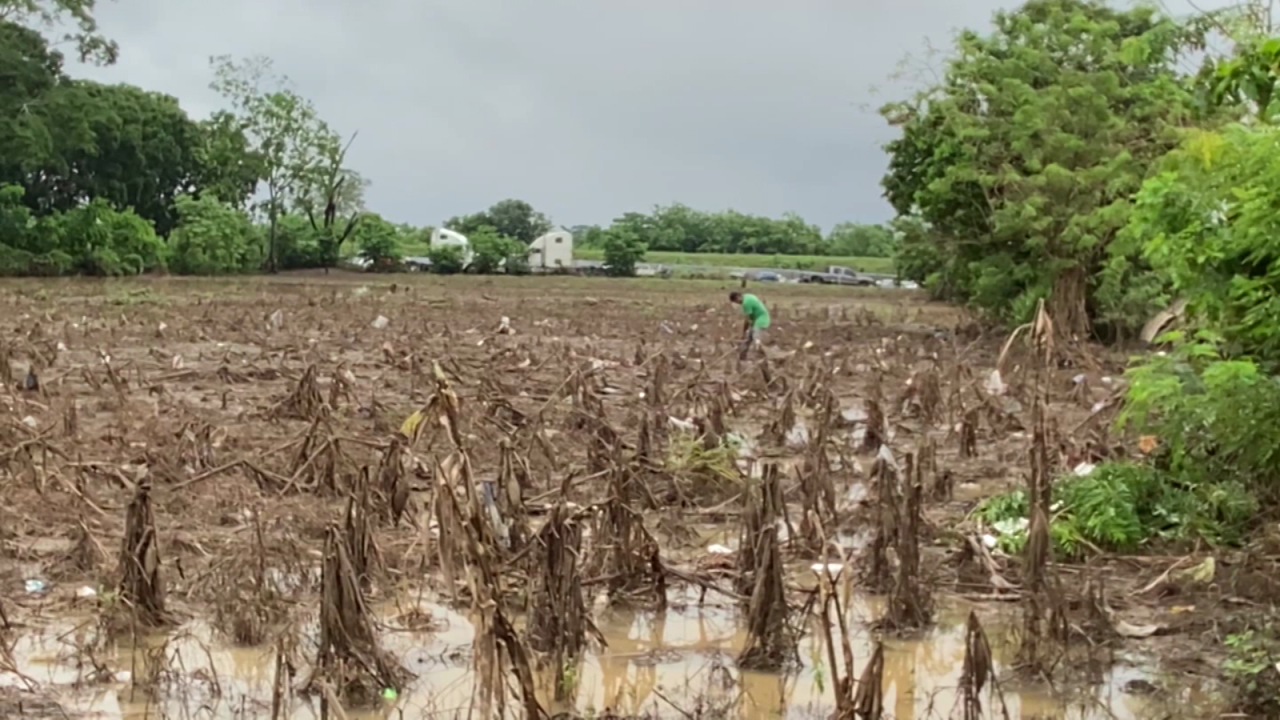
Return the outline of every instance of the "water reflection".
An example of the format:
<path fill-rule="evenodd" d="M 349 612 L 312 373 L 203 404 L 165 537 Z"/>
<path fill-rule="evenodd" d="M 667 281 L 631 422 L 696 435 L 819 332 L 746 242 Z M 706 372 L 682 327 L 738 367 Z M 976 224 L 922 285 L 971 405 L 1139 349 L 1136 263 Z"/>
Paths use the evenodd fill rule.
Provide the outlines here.
<path fill-rule="evenodd" d="M 750 720 L 824 717 L 833 709 L 832 684 L 843 668 L 829 668 L 820 633 L 808 633 L 800 648 L 804 666 L 790 675 L 737 671 L 733 662 L 746 640 L 733 608 L 694 606 L 683 611 L 660 613 L 621 608 L 603 611 L 597 623 L 609 645 L 563 673 L 554 668 L 538 668 L 534 678 L 545 707 L 553 711 L 682 717 L 674 708 L 728 711 L 728 717 Z M 175 672 L 189 680 L 164 698 L 170 717 L 187 717 L 192 707 L 200 707 L 199 717 L 217 720 L 248 720 L 268 717 L 275 660 L 271 648 L 232 648 L 219 645 L 208 628 L 197 623 L 170 639 L 166 652 Z M 385 632 L 382 640 L 418 677 L 398 699 L 372 711 L 348 714 L 354 720 L 448 717 L 465 711 L 473 694 L 469 649 L 471 627 L 466 616 L 435 605 L 428 608 L 437 621 L 434 633 Z M 884 688 L 885 709 L 900 720 L 950 717 L 954 709 L 964 653 L 964 624 L 971 606 L 959 601 L 940 605 L 936 626 L 918 637 L 886 641 Z M 104 720 L 128 720 L 159 715 L 142 692 L 130 693 L 129 672 L 141 672 L 144 651 L 133 652 L 125 643 L 106 651 L 105 661 L 123 682 L 114 686 L 73 689 L 80 674 L 56 632 L 22 635 L 14 649 L 21 671 L 40 683 L 67 687 L 71 708 Z M 1144 700 L 1120 692 L 1125 681 L 1152 676 L 1146 670 L 1120 665 L 1105 672 L 1086 707 L 1067 708 L 1039 688 L 1007 686 L 1007 702 L 1011 717 L 1070 718 L 1084 720 L 1143 717 Z M 867 626 L 883 609 L 880 599 L 855 593 L 846 583 L 841 589 L 855 660 L 854 675 L 860 674 L 877 638 Z M 998 667 L 1007 667 L 1014 654 L 1014 614 L 986 608 L 980 610 Z M 302 699 L 295 699 L 289 717 L 304 720 L 318 719 L 318 712 Z M 215 697 L 191 678 L 200 673 L 216 676 L 222 695 Z M 551 703 L 557 682 L 570 687 L 566 701 Z M 145 649 L 160 647 L 166 638 L 156 636 L 143 643 Z M 88 638 L 83 628 L 70 637 Z M 18 682 L 11 676 L 0 676 L 6 684 Z"/>

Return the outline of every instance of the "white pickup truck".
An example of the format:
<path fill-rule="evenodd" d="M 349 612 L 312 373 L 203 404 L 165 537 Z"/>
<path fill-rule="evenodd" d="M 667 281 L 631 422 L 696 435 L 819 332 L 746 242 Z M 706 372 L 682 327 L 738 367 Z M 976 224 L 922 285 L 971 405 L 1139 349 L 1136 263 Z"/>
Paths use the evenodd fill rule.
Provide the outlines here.
<path fill-rule="evenodd" d="M 841 266 L 829 266 L 825 272 L 806 272 L 801 276 L 800 281 L 806 283 L 835 284 L 859 286 L 872 286 L 877 284 L 875 279 L 850 268 Z"/>

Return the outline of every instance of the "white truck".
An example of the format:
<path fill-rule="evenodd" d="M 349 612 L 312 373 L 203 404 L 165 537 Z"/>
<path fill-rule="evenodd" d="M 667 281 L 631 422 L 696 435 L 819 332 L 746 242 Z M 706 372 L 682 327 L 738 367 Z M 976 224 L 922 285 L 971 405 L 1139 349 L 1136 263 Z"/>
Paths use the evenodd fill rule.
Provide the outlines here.
<path fill-rule="evenodd" d="M 800 282 L 806 283 L 835 284 L 857 286 L 871 286 L 876 285 L 876 279 L 844 266 L 828 266 L 825 272 L 804 272 L 800 278 Z"/>

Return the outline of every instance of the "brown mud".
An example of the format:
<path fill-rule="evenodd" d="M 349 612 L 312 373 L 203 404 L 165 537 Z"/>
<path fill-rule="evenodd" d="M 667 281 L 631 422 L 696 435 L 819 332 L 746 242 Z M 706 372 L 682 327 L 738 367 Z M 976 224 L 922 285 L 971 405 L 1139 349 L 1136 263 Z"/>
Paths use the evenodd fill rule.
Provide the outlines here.
<path fill-rule="evenodd" d="M 476 614 L 504 604 L 521 638 L 530 607 L 540 629 L 533 680 L 547 714 L 690 717 L 825 717 L 835 709 L 834 679 L 858 676 L 883 637 L 882 705 L 893 718 L 958 717 L 971 609 L 983 621 L 999 689 L 1011 717 L 1135 718 L 1208 707 L 1211 660 L 1190 661 L 1208 641 L 1206 611 L 1255 601 L 1238 593 L 1150 592 L 1177 558 L 1111 558 L 1084 566 L 1054 564 L 1071 606 L 1082 607 L 1082 581 L 1095 578 L 1109 590 L 1109 610 L 1131 627 L 1157 623 L 1161 632 L 1099 643 L 1088 676 L 1054 684 L 1012 677 L 1019 632 L 1018 560 L 973 551 L 980 532 L 966 516 L 979 499 L 1024 483 L 1033 431 L 1032 349 L 984 334 L 959 313 L 906 292 L 793 286 L 759 288 L 773 313 L 768 363 L 739 364 L 734 355 L 741 321 L 718 282 L 334 276 L 220 281 L 20 281 L 0 289 L 0 357 L 15 380 L 0 390 L 0 712 L 35 717 L 337 718 L 355 666 L 375 665 L 389 692 L 345 717 L 464 717 L 475 690 Z M 786 509 L 767 547 L 785 562 L 785 613 L 799 663 L 779 673 L 739 670 L 738 657 L 750 644 L 750 592 L 734 591 L 745 493 L 773 467 Z M 1120 359 L 1093 353 L 1046 370 L 1048 462 L 1055 473 L 1128 451 L 1107 429 L 1119 387 Z M 881 635 L 884 601 L 866 592 L 878 525 L 876 468 L 890 463 L 907 491 L 919 484 L 918 504 L 883 550 L 894 570 L 910 555 L 910 581 L 933 596 L 920 632 Z M 833 563 L 854 662 L 853 673 L 831 665 L 813 617 L 814 562 Z M 504 683 L 527 642 L 500 634 L 507 622 L 501 610 L 484 621 Z M 327 674 L 308 684 L 324 636 Z M 478 483 L 451 504 L 439 489 Z M 783 593 L 771 562 L 768 598 Z M 574 568 L 575 582 L 556 581 L 559 566 Z M 1000 716 L 994 695 L 983 700 L 986 716 Z M 626 552 L 598 547 L 605 533 Z"/>

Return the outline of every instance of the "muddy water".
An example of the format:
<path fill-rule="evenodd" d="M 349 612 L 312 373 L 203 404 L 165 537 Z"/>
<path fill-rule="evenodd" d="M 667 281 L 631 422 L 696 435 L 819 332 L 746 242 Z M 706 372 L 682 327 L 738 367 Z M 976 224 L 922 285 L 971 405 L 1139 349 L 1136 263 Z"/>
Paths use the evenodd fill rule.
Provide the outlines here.
<path fill-rule="evenodd" d="M 538 679 L 545 706 L 557 711 L 573 708 L 589 717 L 609 709 L 623 715 L 643 714 L 684 717 L 673 705 L 686 709 L 725 710 L 720 716 L 748 720 L 825 717 L 831 711 L 831 672 L 821 645 L 810 636 L 800 648 L 804 668 L 788 676 L 735 670 L 734 658 L 746 639 L 734 609 L 698 606 L 691 602 L 661 614 L 623 609 L 597 609 L 598 625 L 609 644 L 562 678 L 543 672 Z M 100 720 L 138 720 L 158 717 L 239 720 L 269 717 L 274 658 L 270 648 L 232 648 L 219 644 L 207 627 L 195 622 L 167 645 L 169 686 L 157 701 L 129 684 L 132 673 L 144 677 L 147 653 L 120 646 L 96 659 L 115 672 L 115 682 L 73 689 L 79 675 L 70 642 L 78 633 L 66 627 L 25 635 L 14 649 L 21 672 L 42 685 L 57 685 L 66 707 Z M 400 696 L 374 711 L 349 714 L 360 720 L 464 716 L 473 691 L 470 680 L 471 626 L 467 618 L 435 604 L 423 607 L 433 614 L 435 629 L 428 634 L 383 630 L 384 645 L 419 677 Z M 887 648 L 884 689 L 886 711 L 899 720 L 951 717 L 964 654 L 964 623 L 971 606 L 950 601 L 940 607 L 937 626 L 919 639 L 893 641 Z M 1042 689 L 1005 687 L 1005 700 L 1011 718 L 1149 718 L 1148 700 L 1122 691 L 1127 682 L 1153 678 L 1149 659 L 1122 659 L 1103 673 L 1099 684 L 1068 701 L 1051 697 Z M 879 614 L 877 599 L 855 595 L 848 603 L 857 670 L 870 654 L 873 637 L 865 623 Z M 1006 667 L 1012 655 L 1014 615 L 999 608 L 979 608 L 999 666 Z M 289 718 L 318 719 L 319 709 L 295 698 Z M 554 701 L 552 691 L 557 679 L 576 685 L 568 701 Z M 0 682 L 18 684 L 14 675 L 0 675 Z M 154 649 L 165 640 L 153 637 L 145 645 Z M 300 668 L 296 685 L 305 680 L 306 668 Z"/>

